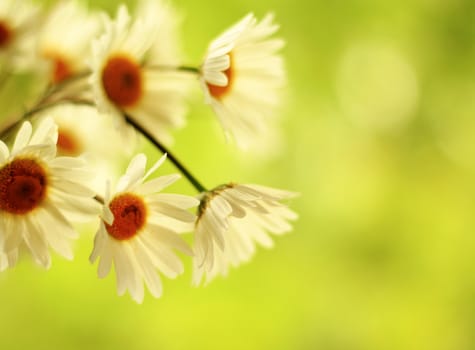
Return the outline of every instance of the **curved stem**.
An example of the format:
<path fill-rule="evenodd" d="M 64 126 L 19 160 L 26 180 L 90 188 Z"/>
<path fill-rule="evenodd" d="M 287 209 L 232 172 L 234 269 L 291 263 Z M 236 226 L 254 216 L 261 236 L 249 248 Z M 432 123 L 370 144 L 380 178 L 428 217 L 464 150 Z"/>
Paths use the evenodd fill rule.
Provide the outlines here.
<path fill-rule="evenodd" d="M 124 112 L 123 112 L 126 122 L 136 129 L 138 131 L 146 138 L 163 153 L 167 153 L 167 159 L 171 161 L 175 166 L 187 179 L 199 193 L 208 191 L 190 172 L 165 146 L 147 130 L 134 120 L 131 116 Z"/>

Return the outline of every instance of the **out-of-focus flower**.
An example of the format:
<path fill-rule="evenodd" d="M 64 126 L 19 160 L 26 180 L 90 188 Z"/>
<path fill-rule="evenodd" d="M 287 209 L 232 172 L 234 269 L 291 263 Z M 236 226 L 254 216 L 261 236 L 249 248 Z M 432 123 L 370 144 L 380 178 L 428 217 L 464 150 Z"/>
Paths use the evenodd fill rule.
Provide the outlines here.
<path fill-rule="evenodd" d="M 199 285 L 205 274 L 207 283 L 218 275 L 226 275 L 230 265 L 235 267 L 249 260 L 253 256 L 257 243 L 267 248 L 273 247 L 273 242 L 269 233 L 279 235 L 290 231 L 292 227 L 289 221 L 297 219 L 297 214 L 280 202 L 283 200 L 295 197 L 295 193 L 257 185 L 227 184 L 206 193 L 202 197 L 195 229 L 193 285 Z"/>
<path fill-rule="evenodd" d="M 108 274 L 113 261 L 116 273 L 118 294 L 122 295 L 128 290 L 134 300 L 139 303 L 143 302 L 144 293 L 143 280 L 153 296 L 160 297 L 162 293 L 162 284 L 156 269 L 169 278 L 173 278 L 182 273 L 184 269 L 182 262 L 172 250 L 175 249 L 192 256 L 192 251 L 178 233 L 192 230 L 195 215 L 186 210 L 197 205 L 199 201 L 192 197 L 183 195 L 159 193 L 162 189 L 168 186 L 179 178 L 178 174 L 159 177 L 151 180 L 145 181 L 165 160 L 165 155 L 145 174 L 146 160 L 145 155 L 140 154 L 133 158 L 124 176 L 120 179 L 113 195 L 106 193 L 101 223 L 95 238 L 94 248 L 89 260 L 93 263 L 99 256 L 98 275 L 101 279 Z"/>
<path fill-rule="evenodd" d="M 185 90 L 188 84 L 188 79 L 185 74 L 169 67 L 162 68 L 161 62 L 153 62 L 153 55 L 149 55 L 152 46 L 158 38 L 164 43 L 169 40 L 166 34 L 160 32 L 161 26 L 159 21 L 145 20 L 138 19 L 133 22 L 125 6 L 120 6 L 115 21 L 107 20 L 105 34 L 93 42 L 93 56 L 91 62 L 92 75 L 90 80 L 98 110 L 102 113 L 111 113 L 116 115 L 118 120 L 123 120 L 121 115 L 123 111 L 153 133 L 158 138 L 166 142 L 171 140 L 170 129 L 184 125 L 184 117 L 186 110 L 184 103 Z"/>
<path fill-rule="evenodd" d="M 87 60 L 90 54 L 90 49 L 91 41 L 98 35 L 101 28 L 101 22 L 99 14 L 88 10 L 84 3 L 77 0 L 59 1 L 48 15 L 39 32 L 37 42 L 39 54 L 51 62 L 51 81 L 57 83 L 78 73 L 83 73 L 88 69 Z"/>
<path fill-rule="evenodd" d="M 49 109 L 45 112 L 40 114 L 40 118 L 46 116 L 53 118 L 58 127 L 57 151 L 59 155 L 68 156 L 82 156 L 88 164 L 88 168 L 94 173 L 94 179 L 90 182 L 90 186 L 98 193 L 104 193 L 106 181 L 115 175 L 119 176 L 119 165 L 129 158 L 138 143 L 138 139 L 133 129 L 122 130 L 129 132 L 125 135 L 114 127 L 111 116 L 107 115 L 100 115 L 94 107 L 77 105 L 59 105 Z"/>
<path fill-rule="evenodd" d="M 248 148 L 252 143 L 267 127 L 267 119 L 273 116 L 273 110 L 278 104 L 280 99 L 278 91 L 284 80 L 284 71 L 282 58 L 278 53 L 284 44 L 282 39 L 268 38 L 277 31 L 279 25 L 273 24 L 273 16 L 269 14 L 259 23 L 253 14 L 249 14 L 217 38 L 210 44 L 201 69 L 201 84 L 205 94 L 205 101 L 211 105 L 227 135 L 231 134 L 241 148 Z"/>
<path fill-rule="evenodd" d="M 39 7 L 31 1 L 27 0 L 18 1 L 16 0 L 2 0 L 0 3 L 0 71 L 6 68 L 9 69 L 22 70 L 30 68 L 35 64 L 34 48 L 34 35 L 33 31 L 37 29 L 39 21 Z"/>
<path fill-rule="evenodd" d="M 57 128 L 52 119 L 48 118 L 40 123 L 34 132 L 30 122 L 24 122 L 18 132 L 11 150 L 0 140 L 0 265 L 1 269 L 15 265 L 18 257 L 18 249 L 23 246 L 27 247 L 36 262 L 47 269 L 51 263 L 49 246 L 59 254 L 68 259 L 72 259 L 73 255 L 69 241 L 77 236 L 70 222 L 70 218 L 79 219 L 89 219 L 98 214 L 100 208 L 93 199 L 94 193 L 85 185 L 91 175 L 87 170 L 82 159 L 70 157 L 56 157 Z"/>

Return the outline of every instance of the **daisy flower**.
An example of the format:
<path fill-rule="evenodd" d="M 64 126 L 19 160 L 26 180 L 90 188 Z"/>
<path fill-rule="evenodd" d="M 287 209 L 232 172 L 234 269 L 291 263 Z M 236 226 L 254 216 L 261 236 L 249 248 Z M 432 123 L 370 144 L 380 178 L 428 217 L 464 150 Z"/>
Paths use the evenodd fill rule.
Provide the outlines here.
<path fill-rule="evenodd" d="M 98 213 L 99 207 L 93 199 L 94 193 L 84 185 L 90 175 L 86 170 L 84 162 L 80 158 L 64 157 L 56 157 L 56 147 L 57 129 L 52 119 L 46 118 L 33 132 L 32 125 L 28 122 L 24 122 L 18 132 L 11 150 L 0 140 L 0 237 L 2 252 L 0 259 L 0 268 L 15 265 L 18 258 L 18 248 L 25 246 L 37 263 L 46 268 L 50 267 L 51 262 L 49 246 L 60 255 L 71 260 L 73 256 L 69 240 L 78 237 L 71 224 L 69 219 L 90 218 Z"/>
<path fill-rule="evenodd" d="M 93 56 L 90 64 L 92 72 L 90 80 L 98 110 L 102 113 L 116 114 L 117 120 L 123 120 L 121 113 L 125 112 L 147 129 L 153 131 L 154 136 L 166 142 L 171 140 L 168 129 L 184 125 L 184 115 L 186 110 L 184 104 L 184 82 L 188 83 L 186 73 L 168 69 L 156 69 L 158 63 L 153 61 L 153 55 L 149 55 L 152 46 L 159 37 L 164 43 L 168 40 L 166 34 L 160 32 L 161 26 L 159 21 L 145 20 L 138 19 L 133 22 L 125 6 L 119 6 L 116 21 L 107 20 L 105 33 L 92 43 Z"/>
<path fill-rule="evenodd" d="M 256 243 L 266 248 L 272 248 L 273 242 L 269 233 L 280 235 L 290 231 L 292 227 L 288 221 L 297 219 L 297 214 L 279 201 L 295 197 L 296 193 L 276 189 L 257 185 L 246 184 L 226 184 L 204 194 L 198 210 L 198 217 L 195 227 L 195 233 L 193 271 L 193 285 L 199 285 L 204 275 L 206 275 L 206 284 L 218 275 L 226 275 L 230 265 L 236 267 L 242 263 L 250 260 L 256 250 Z"/>
<path fill-rule="evenodd" d="M 273 115 L 272 111 L 279 102 L 278 91 L 284 80 L 283 60 L 278 54 L 284 43 L 282 39 L 274 39 L 268 38 L 277 31 L 279 25 L 273 24 L 273 16 L 269 14 L 259 23 L 253 14 L 249 14 L 221 35 L 210 44 L 201 69 L 200 81 L 205 94 L 205 100 L 212 107 L 227 135 L 231 134 L 241 148 L 248 148 L 252 140 L 258 138 L 261 133 L 266 130 L 266 120 Z"/>
<path fill-rule="evenodd" d="M 192 256 L 192 251 L 178 233 L 192 230 L 195 215 L 186 210 L 197 205 L 199 200 L 185 195 L 157 193 L 180 178 L 178 174 L 163 176 L 148 181 L 144 181 L 165 161 L 165 155 L 145 174 L 146 160 L 145 155 L 140 154 L 133 158 L 124 176 L 119 179 L 114 195 L 106 192 L 101 223 L 95 238 L 93 251 L 90 258 L 92 264 L 99 256 L 98 275 L 101 279 L 108 274 L 113 261 L 117 280 L 117 290 L 119 295 L 123 295 L 127 289 L 134 300 L 139 303 L 143 302 L 144 292 L 143 280 L 152 295 L 158 298 L 162 293 L 162 284 L 156 269 L 169 278 L 173 278 L 182 273 L 184 269 L 181 261 L 172 250 L 175 249 Z"/>
<path fill-rule="evenodd" d="M 101 26 L 100 15 L 90 12 L 83 3 L 75 0 L 60 1 L 52 9 L 40 30 L 37 43 L 39 54 L 52 63 L 52 82 L 57 83 L 76 74 L 87 70 L 87 59 L 90 53 L 91 40 L 98 35 Z"/>
<path fill-rule="evenodd" d="M 28 0 L 16 1 L 18 0 L 2 0 L 0 3 L 0 66 L 5 67 L 21 69 L 26 69 L 35 63 L 32 55 L 34 42 L 33 32 L 38 24 L 39 7 Z"/>

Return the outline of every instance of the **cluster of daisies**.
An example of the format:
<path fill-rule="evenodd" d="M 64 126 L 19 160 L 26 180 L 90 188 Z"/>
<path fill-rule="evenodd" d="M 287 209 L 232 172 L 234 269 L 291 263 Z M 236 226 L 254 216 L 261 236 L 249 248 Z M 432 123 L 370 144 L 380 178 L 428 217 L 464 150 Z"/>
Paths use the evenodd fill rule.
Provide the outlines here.
<path fill-rule="evenodd" d="M 132 14 L 122 4 L 113 17 L 88 9 L 81 1 L 60 1 L 46 9 L 31 1 L 1 0 L 0 5 L 0 91 L 7 85 L 10 78 L 25 72 L 41 77 L 43 93 L 29 105 L 25 113 L 4 124 L 0 133 L 0 271 L 13 267 L 24 254 L 47 269 L 51 264 L 51 250 L 68 259 L 73 259 L 72 240 L 77 238 L 76 223 L 99 221 L 90 258 L 91 263 L 98 261 L 98 277 L 106 277 L 114 265 L 119 296 L 128 291 L 135 301 L 143 302 L 145 285 L 153 296 L 160 297 L 162 293 L 161 275 L 172 278 L 184 272 L 184 266 L 177 251 L 193 258 L 193 285 L 207 282 L 250 259 L 258 246 L 272 247 L 272 236 L 289 232 L 297 215 L 285 204 L 295 193 L 258 185 L 233 183 L 221 184 L 211 189 L 205 188 L 167 148 L 172 140 L 171 130 L 184 125 L 190 88 L 195 84 L 201 87 L 206 102 L 212 107 L 228 139 L 239 147 L 248 148 L 264 134 L 279 100 L 278 92 L 284 81 L 283 63 L 279 53 L 284 41 L 272 37 L 278 28 L 270 14 L 259 21 L 250 13 L 210 43 L 202 63 L 196 67 L 183 65 L 177 35 L 179 16 L 171 4 L 162 0 L 141 0 Z M 198 192 L 196 196 L 161 192 L 181 177 L 177 174 L 154 176 L 165 160 L 171 161 Z M 133 155 L 128 146 L 140 134 L 165 154 L 154 164 L 148 167 L 145 154 Z M 113 187 L 109 178 L 113 172 L 117 152 L 108 151 L 107 143 L 121 144 L 130 162 L 125 172 Z M 192 245 L 182 238 L 185 233 L 193 234 Z"/>

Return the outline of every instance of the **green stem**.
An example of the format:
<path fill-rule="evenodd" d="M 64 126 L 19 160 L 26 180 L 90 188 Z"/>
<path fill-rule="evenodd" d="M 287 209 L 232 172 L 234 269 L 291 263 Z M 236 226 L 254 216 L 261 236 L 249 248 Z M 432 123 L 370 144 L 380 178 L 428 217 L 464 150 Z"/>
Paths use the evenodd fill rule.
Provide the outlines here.
<path fill-rule="evenodd" d="M 201 71 L 200 68 L 188 66 L 180 66 L 179 65 L 178 70 L 183 71 L 189 72 L 191 73 L 200 74 Z"/>
<path fill-rule="evenodd" d="M 190 172 L 163 144 L 146 129 L 134 120 L 131 116 L 124 112 L 123 112 L 126 122 L 136 129 L 138 131 L 164 154 L 167 153 L 167 159 L 171 161 L 175 166 L 187 179 L 199 193 L 208 191 Z"/>
<path fill-rule="evenodd" d="M 196 67 L 188 66 L 181 66 L 161 65 L 145 65 L 146 68 L 151 70 L 166 71 L 179 71 L 186 72 L 198 75 L 201 71 L 200 68 Z"/>

